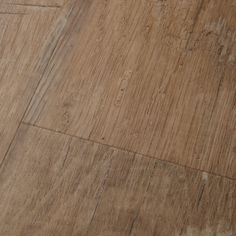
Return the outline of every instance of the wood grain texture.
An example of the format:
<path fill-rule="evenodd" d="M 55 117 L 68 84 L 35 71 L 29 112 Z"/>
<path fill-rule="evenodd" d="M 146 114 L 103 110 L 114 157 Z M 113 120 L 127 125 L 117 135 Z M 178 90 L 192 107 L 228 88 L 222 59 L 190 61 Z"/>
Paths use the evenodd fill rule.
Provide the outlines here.
<path fill-rule="evenodd" d="M 235 213 L 236 201 L 235 182 L 229 181 L 219 177 L 214 177 L 205 173 L 190 170 L 167 163 L 147 159 L 143 156 L 136 155 L 134 159 L 126 158 L 116 159 L 111 167 L 110 176 L 107 180 L 107 184 L 90 227 L 88 235 L 99 235 L 103 236 L 116 235 L 135 235 L 139 236 L 143 235 L 168 236 L 194 236 L 235 235 L 236 231 L 235 224 L 236 217 Z"/>
<path fill-rule="evenodd" d="M 60 36 L 65 26 L 70 7 L 69 5 L 62 10 L 48 8 L 32 7 L 28 8 L 23 6 L 17 6 L 2 4 L 0 7 L 0 91 L 0 163 L 1 163 L 19 125 L 21 120 L 41 78 L 44 73 L 48 63 L 58 47 Z"/>
<path fill-rule="evenodd" d="M 95 210 L 103 185 L 112 152 L 111 148 L 99 146 L 95 144 L 72 140 L 64 135 L 56 134 L 35 129 L 29 129 L 24 125 L 20 130 L 7 159 L 1 170 L 1 191 L 0 197 L 1 201 L 0 206 L 1 210 L 0 231 L 2 235 L 84 235 Z M 10 177 L 9 170 L 12 174 Z"/>
<path fill-rule="evenodd" d="M 62 7 L 67 0 L 2 0 L 2 3 L 7 4 L 18 6 L 33 7 L 42 7 L 49 8 L 56 7 L 54 8 L 61 7 Z"/>
<path fill-rule="evenodd" d="M 236 143 L 235 120 L 235 62 L 236 58 L 235 35 L 236 25 L 235 4 L 234 0 L 170 1 L 137 0 L 133 1 L 113 0 L 90 1 L 91 5 L 87 11 L 82 24 L 80 17 L 72 14 L 70 18 L 73 25 L 64 37 L 63 48 L 59 50 L 49 65 L 45 74 L 31 103 L 24 121 L 33 124 L 122 148 L 176 163 L 234 178 L 236 178 L 236 160 L 235 147 Z"/>
<path fill-rule="evenodd" d="M 180 167 L 106 146 L 37 128 L 22 125 L 18 131 L 7 157 L 0 170 L 0 234 L 5 236 L 32 235 L 52 236 L 67 235 L 142 235 L 173 236 L 177 235 L 188 236 L 232 236 L 236 234 L 235 227 L 236 187 L 233 181 Z"/>
<path fill-rule="evenodd" d="M 236 236 L 236 39 L 236 4 L 234 0 L 98 0 L 1 0 L 0 5 L 0 236 L 147 236 Z"/>

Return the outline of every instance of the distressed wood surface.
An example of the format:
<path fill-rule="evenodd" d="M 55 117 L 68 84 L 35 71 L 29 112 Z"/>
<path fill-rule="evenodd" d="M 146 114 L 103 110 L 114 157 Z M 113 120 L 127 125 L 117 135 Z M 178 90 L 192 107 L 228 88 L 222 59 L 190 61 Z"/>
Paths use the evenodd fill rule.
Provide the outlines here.
<path fill-rule="evenodd" d="M 18 131 L 7 158 L 0 170 L 0 234 L 5 236 L 20 235 L 104 235 L 156 235 L 167 236 L 171 235 L 212 236 L 235 235 L 235 224 L 236 190 L 234 181 L 177 166 L 106 146 L 33 127 L 22 125 Z"/>
<path fill-rule="evenodd" d="M 236 231 L 236 75 L 236 4 L 234 0 L 71 0 L 1 0 L 0 5 L 0 236 L 78 236 L 82 235 L 96 236 L 236 236 Z"/>
<path fill-rule="evenodd" d="M 211 0 L 205 1 L 154 1 L 150 0 L 126 1 L 107 1 L 92 1 L 84 22 L 81 26 L 75 15 L 71 16 L 74 26 L 65 37 L 63 49 L 57 53 L 48 68 L 28 109 L 25 122 L 59 131 L 154 157 L 187 166 L 234 178 L 236 177 L 235 128 L 235 63 L 236 51 L 235 42 L 236 18 L 234 1 Z"/>
<path fill-rule="evenodd" d="M 68 4 L 62 9 L 43 7 L 36 7 L 29 5 L 14 5 L 1 3 L 0 6 L 0 164 L 4 157 L 28 106 L 37 87 L 40 80 L 45 72 L 47 66 L 57 49 L 64 29 L 67 22 L 67 17 L 72 4 Z"/>
<path fill-rule="evenodd" d="M 0 10 L 0 115 L 0 162 L 1 162 L 21 120 L 28 104 L 40 79 L 43 69 L 47 63 L 48 59 L 46 54 L 42 55 L 42 50 L 44 46 L 49 43 L 48 40 L 52 40 L 49 34 L 52 31 L 51 26 L 55 20 L 56 12 L 54 11 L 31 11 L 26 13 L 23 9 L 16 11 L 12 8 L 7 8 L 5 7 Z M 55 43 L 53 40 L 47 50 L 52 51 Z M 39 68 L 39 64 L 41 64 L 41 68 Z"/>

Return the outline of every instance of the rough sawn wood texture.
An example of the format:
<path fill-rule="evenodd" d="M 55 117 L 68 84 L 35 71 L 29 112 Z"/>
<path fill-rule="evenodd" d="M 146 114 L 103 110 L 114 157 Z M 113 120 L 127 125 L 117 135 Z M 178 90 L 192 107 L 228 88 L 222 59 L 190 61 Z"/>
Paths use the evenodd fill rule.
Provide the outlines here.
<path fill-rule="evenodd" d="M 236 201 L 236 186 L 234 181 L 177 166 L 106 146 L 29 126 L 22 125 L 18 131 L 7 158 L 0 170 L 0 235 L 51 235 L 99 235 L 103 236 L 116 235 L 179 235 L 195 236 L 235 235 L 236 217 L 235 213 Z"/>
<path fill-rule="evenodd" d="M 195 236 L 236 236 L 236 55 L 236 4 L 233 0 L 44 0 L 0 0 L 0 236 Z"/>
<path fill-rule="evenodd" d="M 49 65 L 28 110 L 25 121 L 29 123 L 111 145 L 172 162 L 234 178 L 236 177 L 235 130 L 235 68 L 236 53 L 235 42 L 236 18 L 234 1 L 211 0 L 205 1 L 149 1 L 145 0 L 127 1 L 119 0 L 117 1 L 87 1 L 83 19 L 77 14 L 71 16 L 71 20 L 74 24 L 62 40 L 63 47 L 57 53 Z"/>

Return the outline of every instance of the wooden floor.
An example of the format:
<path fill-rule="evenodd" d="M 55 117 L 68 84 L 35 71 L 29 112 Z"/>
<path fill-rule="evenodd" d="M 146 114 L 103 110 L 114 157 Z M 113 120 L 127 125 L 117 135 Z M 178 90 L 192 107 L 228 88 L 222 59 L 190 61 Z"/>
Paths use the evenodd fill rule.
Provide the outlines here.
<path fill-rule="evenodd" d="M 236 236 L 236 0 L 0 0 L 0 236 L 114 236 Z"/>

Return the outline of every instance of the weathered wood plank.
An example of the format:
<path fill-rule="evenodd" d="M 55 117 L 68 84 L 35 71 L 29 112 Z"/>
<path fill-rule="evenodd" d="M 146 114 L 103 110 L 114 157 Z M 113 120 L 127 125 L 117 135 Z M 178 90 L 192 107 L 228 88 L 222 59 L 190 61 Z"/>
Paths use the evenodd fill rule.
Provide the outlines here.
<path fill-rule="evenodd" d="M 119 158 L 118 151 L 108 147 L 83 141 L 74 140 L 64 135 L 56 134 L 36 128 L 30 128 L 23 125 L 20 129 L 9 153 L 0 171 L 0 231 L 0 235 L 85 235 L 104 187 L 104 182 L 107 176 L 112 156 Z"/>
<path fill-rule="evenodd" d="M 71 16 L 73 26 L 64 39 L 63 50 L 57 53 L 47 71 L 32 102 L 24 120 L 29 123 L 130 150 L 143 154 L 226 176 L 236 179 L 235 136 L 235 54 L 235 40 L 236 25 L 235 4 L 233 0 L 179 1 L 174 0 L 168 1 L 139 0 L 135 1 L 112 0 L 104 1 L 93 1 L 87 19 L 83 24 L 87 26 L 81 28 L 75 15 Z"/>
<path fill-rule="evenodd" d="M 33 127 L 22 125 L 0 170 L 0 234 L 5 236 L 32 235 L 103 235 L 159 235 L 164 236 L 177 235 L 210 236 L 235 235 L 236 231 L 235 225 L 236 221 L 235 209 L 236 205 L 236 186 L 234 181 L 181 167 L 149 158 L 91 142 L 69 137 L 65 135 Z"/>
<path fill-rule="evenodd" d="M 176 236 L 195 236 L 234 235 L 236 232 L 235 224 L 236 218 L 235 214 L 236 200 L 236 186 L 234 181 L 228 180 L 221 177 L 211 176 L 206 173 L 188 169 L 159 161 L 155 161 L 151 159 L 145 159 L 145 156 L 138 155 L 133 159 L 123 158 L 114 160 L 107 182 L 106 186 L 95 214 L 94 219 L 90 226 L 88 235 L 99 235 L 103 236 L 114 235 L 154 235 L 167 236 L 171 235 Z"/>
<path fill-rule="evenodd" d="M 68 15 L 73 14 L 71 9 L 73 5 L 73 1 L 68 2 L 62 9 L 41 7 L 29 8 L 23 6 L 3 5 L 0 6 L 0 91 L 0 164 L 7 150 L 22 119 L 28 105 L 36 89 L 38 84 L 42 77 L 49 62 L 60 46 L 60 40 L 63 30 L 67 31 L 67 23 Z M 84 1 L 77 1 L 77 7 L 79 7 Z"/>

